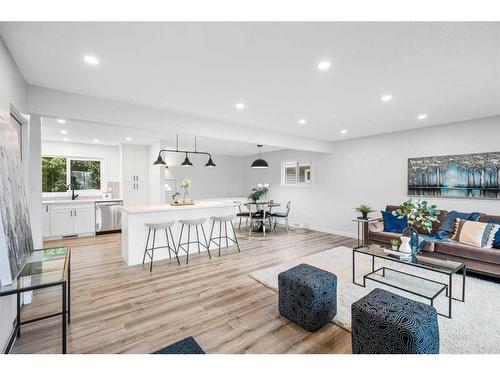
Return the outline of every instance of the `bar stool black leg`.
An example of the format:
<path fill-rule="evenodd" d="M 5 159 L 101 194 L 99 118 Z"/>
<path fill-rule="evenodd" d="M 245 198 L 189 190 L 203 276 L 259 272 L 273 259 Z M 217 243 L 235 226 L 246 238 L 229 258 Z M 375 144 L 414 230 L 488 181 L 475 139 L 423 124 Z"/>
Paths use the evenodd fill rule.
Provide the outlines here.
<path fill-rule="evenodd" d="M 171 254 L 170 243 L 167 229 L 165 227 L 165 232 L 167 244 L 167 247 L 169 255 L 169 259 L 171 260 Z"/>
<path fill-rule="evenodd" d="M 197 241 L 198 253 L 200 253 L 200 247 L 199 236 L 198 225 L 195 226 L 196 232 Z"/>
<path fill-rule="evenodd" d="M 209 257 L 210 260 L 211 258 L 211 254 L 209 249 L 210 245 L 209 241 L 208 244 L 207 241 L 206 236 L 203 225 L 201 225 L 202 232 L 205 242 L 205 244 L 207 244 L 207 250 Z"/>
<path fill-rule="evenodd" d="M 153 229 L 153 244 L 151 250 L 151 257 L 150 268 L 150 272 L 152 272 L 153 262 L 154 257 L 155 239 L 156 233 L 156 229 Z"/>
<path fill-rule="evenodd" d="M 218 255 L 220 258 L 221 254 L 221 249 L 222 235 L 221 237 L 222 231 L 222 224 L 223 223 L 219 222 L 219 241 L 218 243 L 219 251 Z"/>
<path fill-rule="evenodd" d="M 171 238 L 173 246 L 175 249 L 175 253 L 176 259 L 178 263 L 179 267 L 180 266 L 180 262 L 178 257 L 178 253 L 179 249 L 178 247 L 176 248 L 174 239 L 171 228 L 169 228 L 169 231 Z"/>
<path fill-rule="evenodd" d="M 236 234 L 233 223 L 231 221 L 231 226 L 233 231 L 233 235 L 238 249 L 238 252 L 241 252 L 240 249 Z"/>
<path fill-rule="evenodd" d="M 145 250 L 143 258 L 143 260 L 142 264 L 146 263 L 145 262 L 145 258 L 147 253 L 149 241 L 151 231 L 150 227 L 148 231 L 147 241 L 145 246 Z"/>
<path fill-rule="evenodd" d="M 227 229 L 227 221 L 224 222 L 225 228 L 225 235 L 226 247 L 230 246 L 228 244 L 228 239 L 227 234 L 228 236 Z"/>
<path fill-rule="evenodd" d="M 192 226 L 188 225 L 188 236 L 187 249 L 187 253 L 186 264 L 188 264 L 189 255 L 190 239 L 190 227 Z"/>

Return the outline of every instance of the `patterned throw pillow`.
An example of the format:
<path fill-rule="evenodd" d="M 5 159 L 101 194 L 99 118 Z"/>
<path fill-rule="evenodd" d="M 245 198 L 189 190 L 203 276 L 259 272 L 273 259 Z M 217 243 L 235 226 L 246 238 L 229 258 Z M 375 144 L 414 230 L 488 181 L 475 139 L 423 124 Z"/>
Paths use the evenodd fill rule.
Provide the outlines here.
<path fill-rule="evenodd" d="M 459 219 L 454 235 L 454 239 L 459 242 L 465 244 L 473 246 L 487 248 L 491 248 L 492 244 L 493 243 L 489 243 L 490 235 L 495 225 L 491 223 L 485 223 L 474 221 L 470 221 Z"/>
<path fill-rule="evenodd" d="M 500 249 L 500 230 L 497 230 L 493 241 L 492 247 L 495 249 Z"/>

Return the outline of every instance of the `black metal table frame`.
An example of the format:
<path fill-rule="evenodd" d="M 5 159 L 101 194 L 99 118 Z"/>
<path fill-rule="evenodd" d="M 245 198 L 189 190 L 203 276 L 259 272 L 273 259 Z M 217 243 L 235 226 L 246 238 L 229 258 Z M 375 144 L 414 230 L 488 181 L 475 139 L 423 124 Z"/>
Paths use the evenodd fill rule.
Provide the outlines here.
<path fill-rule="evenodd" d="M 379 218 L 373 218 L 361 219 L 360 218 L 352 220 L 357 223 L 357 246 L 354 248 L 357 249 L 362 248 L 367 246 L 368 244 L 369 230 L 369 224 L 372 222 L 376 222 L 380 220 Z"/>
<path fill-rule="evenodd" d="M 455 269 L 450 273 L 420 266 L 415 264 L 406 262 L 375 254 L 369 254 L 354 248 L 352 258 L 353 270 L 353 283 L 359 286 L 366 287 L 366 279 L 368 279 L 412 294 L 429 300 L 432 307 L 434 304 L 434 299 L 444 291 L 447 293 L 445 295 L 448 299 L 448 315 L 437 312 L 437 314 L 452 319 L 452 299 L 461 302 L 465 302 L 465 294 L 466 266 L 463 264 Z M 380 281 L 369 277 L 370 276 L 382 270 L 384 278 L 386 269 L 434 283 L 445 286 L 441 290 L 431 297 L 423 295 L 413 290 L 403 288 L 393 284 Z M 448 276 L 448 284 L 438 282 L 433 280 L 383 266 L 375 270 L 375 258 L 378 258 L 421 269 L 446 275 Z M 363 284 L 358 283 L 356 282 L 355 263 L 355 253 L 371 256 L 372 260 L 372 270 L 370 273 L 363 275 Z M 462 271 L 462 295 L 461 299 L 453 297 L 452 293 L 453 281 L 453 275 L 458 274 L 459 271 Z"/>
<path fill-rule="evenodd" d="M 70 291 L 71 281 L 71 253 L 69 249 L 68 258 L 67 279 L 59 282 L 54 282 L 36 286 L 29 286 L 3 293 L 0 296 L 17 295 L 16 323 L 5 350 L 3 354 L 8 354 L 12 348 L 15 338 L 21 336 L 21 326 L 24 325 L 51 318 L 58 316 L 62 316 L 62 354 L 67 354 L 67 324 L 71 324 L 71 295 Z M 21 321 L 21 293 L 54 287 L 61 286 L 62 290 L 61 303 L 62 311 L 24 321 Z"/>

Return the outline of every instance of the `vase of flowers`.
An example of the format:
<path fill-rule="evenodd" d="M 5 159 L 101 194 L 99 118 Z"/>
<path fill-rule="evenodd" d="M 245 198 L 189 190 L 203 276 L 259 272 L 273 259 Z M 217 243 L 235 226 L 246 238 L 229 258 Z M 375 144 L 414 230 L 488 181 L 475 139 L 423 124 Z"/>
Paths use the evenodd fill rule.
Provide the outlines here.
<path fill-rule="evenodd" d="M 191 200 L 189 196 L 189 189 L 192 183 L 192 181 L 188 178 L 183 178 L 182 182 L 181 183 L 181 188 L 184 189 L 183 198 L 183 202 L 184 204 L 188 204 L 191 203 Z"/>
<path fill-rule="evenodd" d="M 399 208 L 392 212 L 392 214 L 400 219 L 406 218 L 408 222 L 408 226 L 402 231 L 400 251 L 411 253 L 415 254 L 419 252 L 419 236 L 417 228 L 422 228 L 428 232 L 431 233 L 434 222 L 439 222 L 438 217 L 440 211 L 438 210 L 436 205 L 429 205 L 427 201 L 423 201 L 419 200 L 415 202 L 411 199 L 403 203 Z"/>
<path fill-rule="evenodd" d="M 267 184 L 258 184 L 257 187 L 253 188 L 252 191 L 248 197 L 252 202 L 256 203 L 262 200 L 262 197 L 266 197 L 265 196 L 269 190 L 269 184 L 265 183 Z"/>

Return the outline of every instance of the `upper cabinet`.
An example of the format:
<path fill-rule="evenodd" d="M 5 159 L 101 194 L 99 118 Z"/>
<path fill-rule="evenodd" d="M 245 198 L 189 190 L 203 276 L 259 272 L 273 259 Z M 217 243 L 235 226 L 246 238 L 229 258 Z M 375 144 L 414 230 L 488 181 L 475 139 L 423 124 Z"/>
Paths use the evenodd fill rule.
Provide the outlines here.
<path fill-rule="evenodd" d="M 123 183 L 141 183 L 148 182 L 149 178 L 149 151 L 147 147 L 131 145 L 122 145 L 122 163 Z"/>
<path fill-rule="evenodd" d="M 123 145 L 121 158 L 122 162 L 122 196 L 124 205 L 132 205 L 149 204 L 149 171 L 151 166 L 149 160 L 149 148 L 144 146 L 128 145 Z"/>

